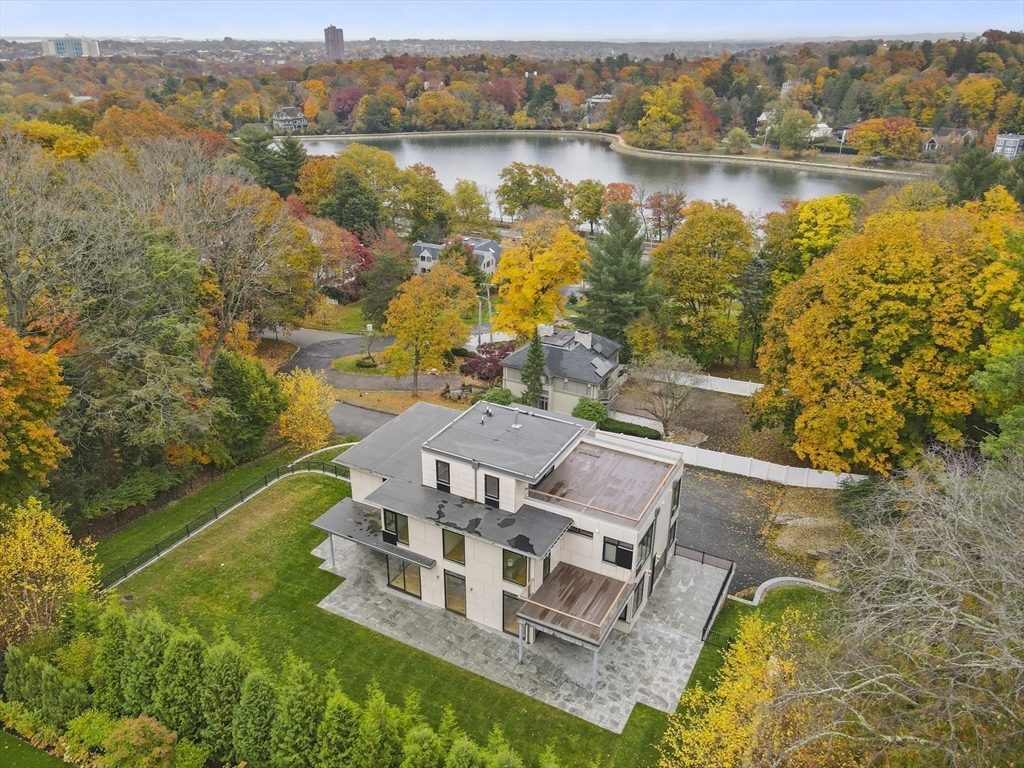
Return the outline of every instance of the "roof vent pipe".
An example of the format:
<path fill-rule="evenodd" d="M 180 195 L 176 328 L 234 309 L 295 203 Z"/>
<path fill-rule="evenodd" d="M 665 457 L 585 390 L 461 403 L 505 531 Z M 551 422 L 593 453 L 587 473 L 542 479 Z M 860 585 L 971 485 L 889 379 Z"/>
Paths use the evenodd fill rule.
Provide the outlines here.
<path fill-rule="evenodd" d="M 512 426 L 513 429 L 520 429 L 522 425 L 519 422 L 519 415 L 520 411 L 517 407 L 513 409 L 515 416 L 515 420 Z"/>

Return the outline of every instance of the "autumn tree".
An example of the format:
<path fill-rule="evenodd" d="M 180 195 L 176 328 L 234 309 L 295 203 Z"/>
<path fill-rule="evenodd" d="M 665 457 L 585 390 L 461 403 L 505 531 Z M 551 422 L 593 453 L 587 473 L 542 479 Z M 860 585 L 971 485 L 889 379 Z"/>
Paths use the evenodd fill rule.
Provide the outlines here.
<path fill-rule="evenodd" d="M 279 432 L 282 437 L 305 453 L 311 452 L 325 445 L 334 430 L 330 414 L 336 400 L 323 372 L 314 373 L 305 369 L 297 369 L 280 376 L 281 390 L 288 401 L 288 406 L 281 414 L 278 421 Z"/>
<path fill-rule="evenodd" d="M 527 209 L 533 206 L 556 211 L 564 210 L 566 201 L 567 183 L 551 168 L 535 164 L 525 164 L 521 162 L 514 162 L 500 171 L 501 182 L 495 191 L 502 211 L 514 219 Z"/>
<path fill-rule="evenodd" d="M 585 302 L 577 306 L 579 327 L 625 344 L 625 327 L 648 308 L 650 264 L 642 260 L 644 244 L 639 217 L 630 203 L 617 203 L 612 205 L 604 224 L 604 231 L 590 248 L 590 260 L 584 266 L 585 287 L 583 291 Z"/>
<path fill-rule="evenodd" d="M 35 353 L 10 329 L 0 322 L 0 502 L 14 500 L 22 494 L 46 483 L 46 477 L 69 452 L 59 439 L 52 425 L 68 396 L 70 388 L 62 383 L 58 360 L 53 352 Z"/>
<path fill-rule="evenodd" d="M 856 149 L 862 158 L 878 155 L 890 160 L 903 160 L 916 158 L 920 150 L 921 139 L 916 124 L 910 119 L 899 117 L 869 119 L 856 124 L 847 133 L 847 142 Z"/>
<path fill-rule="evenodd" d="M 559 291 L 564 287 L 581 281 L 583 265 L 588 258 L 585 242 L 563 223 L 549 220 L 540 221 L 524 224 L 521 238 L 503 251 L 501 260 L 493 278 L 504 301 L 498 309 L 498 314 L 493 326 L 495 331 L 511 333 L 519 338 L 527 338 L 533 331 L 538 323 L 553 323 L 556 313 L 564 306 L 565 298 Z"/>
<path fill-rule="evenodd" d="M 314 156 L 307 159 L 300 169 L 296 183 L 296 189 L 300 198 L 312 210 L 318 210 L 320 203 L 334 193 L 336 162 L 335 158 L 327 156 Z"/>
<path fill-rule="evenodd" d="M 682 347 L 701 361 L 710 361 L 724 354 L 733 332 L 726 315 L 739 278 L 753 254 L 754 238 L 749 224 L 741 211 L 729 203 L 697 201 L 685 209 L 685 222 L 674 235 L 652 251 L 653 275 L 665 285 Z"/>
<path fill-rule="evenodd" d="M 815 124 L 814 117 L 806 110 L 794 107 L 784 111 L 776 132 L 775 139 L 781 149 L 799 155 L 810 144 L 810 132 Z"/>
<path fill-rule="evenodd" d="M 478 259 L 474 253 L 474 248 L 459 237 L 452 237 L 445 241 L 442 249 L 438 254 L 438 261 L 447 261 L 460 272 L 470 279 L 474 287 L 489 282 L 489 277 L 480 270 Z"/>
<path fill-rule="evenodd" d="M 603 214 L 605 189 L 605 185 L 597 180 L 585 179 L 573 186 L 571 198 L 571 207 L 574 220 L 583 223 L 589 223 L 591 234 L 594 230 L 594 226 L 601 218 Z"/>
<path fill-rule="evenodd" d="M 74 595 L 93 591 L 98 573 L 88 543 L 82 547 L 76 546 L 66 526 L 37 499 L 31 497 L 16 506 L 0 505 L 0 648 L 5 648 L 10 644 L 23 642 L 38 632 L 53 629 Z"/>
<path fill-rule="evenodd" d="M 679 425 L 679 420 L 688 410 L 697 379 L 703 372 L 699 364 L 691 357 L 665 350 L 658 350 L 631 365 L 626 390 L 631 401 L 639 409 L 661 422 L 663 432 L 666 436 Z"/>
<path fill-rule="evenodd" d="M 363 274 L 366 287 L 363 296 L 362 310 L 365 318 L 376 327 L 380 328 L 386 320 L 386 309 L 394 298 L 399 287 L 411 277 L 412 269 L 409 258 L 403 255 L 398 255 L 385 251 L 378 251 L 375 255 L 372 267 Z"/>
<path fill-rule="evenodd" d="M 682 213 L 686 206 L 686 194 L 681 191 L 659 191 L 653 193 L 646 198 L 644 204 L 651 215 L 650 220 L 650 226 L 659 241 L 671 236 L 677 227 L 682 223 L 683 217 Z"/>
<path fill-rule="evenodd" d="M 450 232 L 450 220 L 452 213 L 452 198 L 436 178 L 433 168 L 420 164 L 415 164 L 403 172 L 399 198 L 400 212 L 399 218 L 401 223 L 408 232 L 410 240 L 425 240 L 429 242 L 441 242 Z"/>
<path fill-rule="evenodd" d="M 955 445 L 961 443 L 978 398 L 968 382 L 986 337 L 1002 333 L 1017 314 L 1012 308 L 1018 290 L 1002 230 L 1017 221 L 1013 203 L 990 193 L 988 211 L 980 207 L 878 215 L 868 220 L 863 233 L 848 238 L 780 293 L 768 318 L 759 363 L 766 385 L 752 400 L 757 423 L 784 425 L 797 453 L 821 468 L 842 472 L 857 466 L 883 472 L 918 460 L 927 442 L 933 440 Z"/>
<path fill-rule="evenodd" d="M 770 248 L 779 245 L 771 260 L 773 284 L 779 289 L 801 275 L 812 262 L 828 253 L 838 244 L 853 234 L 857 213 L 863 201 L 852 195 L 832 195 L 801 202 L 793 209 L 791 227 L 785 228 L 781 219 L 786 213 L 776 214 L 766 229 L 769 238 L 775 239 L 765 247 Z M 788 241 L 778 242 L 778 237 L 784 228 Z"/>
<path fill-rule="evenodd" d="M 452 203 L 451 230 L 457 234 L 467 235 L 476 232 L 485 237 L 497 237 L 497 232 L 491 223 L 491 210 L 487 198 L 474 180 L 458 179 L 452 191 Z"/>
<path fill-rule="evenodd" d="M 418 397 L 418 374 L 425 367 L 444 368 L 442 354 L 464 341 L 468 334 L 468 328 L 460 315 L 472 308 L 476 292 L 472 281 L 455 267 L 440 261 L 426 274 L 418 275 L 399 287 L 396 295 L 388 307 L 383 332 L 395 335 L 396 341 L 384 352 L 396 377 L 412 372 L 412 395 Z"/>
<path fill-rule="evenodd" d="M 174 747 L 178 737 L 152 717 L 146 715 L 121 721 L 117 725 L 103 741 L 104 755 L 104 764 L 113 768 L 172 768 Z"/>

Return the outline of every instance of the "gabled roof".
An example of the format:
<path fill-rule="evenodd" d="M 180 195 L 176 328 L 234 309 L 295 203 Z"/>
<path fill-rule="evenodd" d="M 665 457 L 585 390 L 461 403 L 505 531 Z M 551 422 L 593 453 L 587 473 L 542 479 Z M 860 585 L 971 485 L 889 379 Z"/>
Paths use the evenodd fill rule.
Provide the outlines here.
<path fill-rule="evenodd" d="M 421 468 L 420 449 L 423 442 L 459 415 L 457 410 L 431 404 L 420 402 L 381 427 L 334 460 L 338 464 L 365 471 L 387 478 L 398 478 L 417 483 L 421 482 Z"/>
<path fill-rule="evenodd" d="M 591 334 L 591 348 L 576 340 L 575 331 L 568 329 L 557 329 L 554 334 L 540 337 L 545 358 L 545 371 L 548 376 L 560 377 L 591 384 L 600 384 L 617 366 L 615 356 L 622 348 L 621 344 L 596 334 Z M 521 370 L 525 364 L 528 345 L 525 345 L 503 360 L 501 365 Z"/>
<path fill-rule="evenodd" d="M 477 258 L 478 266 L 482 268 L 487 255 L 493 256 L 496 264 L 502 254 L 502 247 L 493 240 L 474 236 L 462 236 L 462 241 L 472 248 L 473 253 Z M 417 258 L 424 253 L 430 254 L 431 260 L 436 260 L 443 249 L 443 244 L 429 243 L 422 241 L 418 241 L 413 244 L 413 254 Z"/>

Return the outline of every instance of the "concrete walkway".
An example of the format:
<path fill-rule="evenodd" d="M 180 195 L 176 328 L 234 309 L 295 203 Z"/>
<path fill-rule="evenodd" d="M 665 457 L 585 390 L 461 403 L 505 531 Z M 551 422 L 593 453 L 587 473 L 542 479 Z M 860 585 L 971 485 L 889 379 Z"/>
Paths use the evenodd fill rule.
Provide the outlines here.
<path fill-rule="evenodd" d="M 636 703 L 642 703 L 664 712 L 674 712 L 702 646 L 698 636 L 725 576 L 725 571 L 673 556 L 640 619 L 629 634 L 615 631 L 599 655 L 597 692 L 591 690 L 592 653 L 544 634 L 526 649 L 523 665 L 517 664 L 517 638 L 495 631 L 386 587 L 384 555 L 334 537 L 336 569 L 331 570 L 327 540 L 312 552 L 326 561 L 321 567 L 346 578 L 344 582 L 320 602 L 319 607 L 616 733 L 622 732 Z M 436 577 L 428 570 L 422 578 Z"/>

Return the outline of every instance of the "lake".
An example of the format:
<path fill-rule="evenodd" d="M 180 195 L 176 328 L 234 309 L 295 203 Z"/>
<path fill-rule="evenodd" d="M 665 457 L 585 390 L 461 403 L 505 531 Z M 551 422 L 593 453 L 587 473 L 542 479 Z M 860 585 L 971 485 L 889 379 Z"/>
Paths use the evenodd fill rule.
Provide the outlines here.
<path fill-rule="evenodd" d="M 745 212 L 757 214 L 781 209 L 780 200 L 787 197 L 803 200 L 832 194 L 849 193 L 861 195 L 884 184 L 882 180 L 797 169 L 717 162 L 710 160 L 632 155 L 614 151 L 601 139 L 583 136 L 517 133 L 499 135 L 464 133 L 416 136 L 360 138 L 359 142 L 388 151 L 402 168 L 420 162 L 434 168 L 438 179 L 450 190 L 459 177 L 476 181 L 482 189 L 493 191 L 499 183 L 499 171 L 514 161 L 549 166 L 573 184 L 587 177 L 605 182 L 629 182 L 649 193 L 659 190 L 683 190 L 690 199 L 726 199 Z M 343 137 L 318 138 L 301 138 L 309 155 L 332 155 L 353 140 Z"/>

